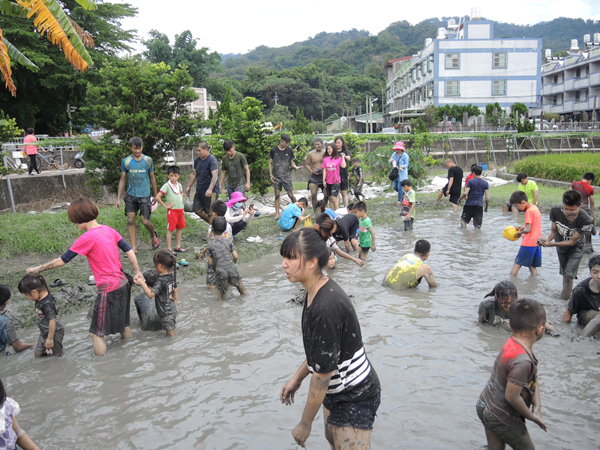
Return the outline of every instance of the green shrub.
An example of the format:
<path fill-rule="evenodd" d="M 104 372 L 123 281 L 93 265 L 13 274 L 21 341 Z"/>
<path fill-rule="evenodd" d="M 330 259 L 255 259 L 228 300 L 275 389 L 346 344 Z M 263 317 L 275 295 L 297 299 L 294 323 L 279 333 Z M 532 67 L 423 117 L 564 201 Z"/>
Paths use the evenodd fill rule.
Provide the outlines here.
<path fill-rule="evenodd" d="M 593 185 L 600 185 L 600 154 L 588 153 L 568 154 L 552 154 L 529 157 L 514 163 L 515 173 L 526 172 L 529 176 L 553 180 L 570 182 L 581 179 L 582 175 L 587 172 L 591 172 L 597 174 L 597 178 Z"/>

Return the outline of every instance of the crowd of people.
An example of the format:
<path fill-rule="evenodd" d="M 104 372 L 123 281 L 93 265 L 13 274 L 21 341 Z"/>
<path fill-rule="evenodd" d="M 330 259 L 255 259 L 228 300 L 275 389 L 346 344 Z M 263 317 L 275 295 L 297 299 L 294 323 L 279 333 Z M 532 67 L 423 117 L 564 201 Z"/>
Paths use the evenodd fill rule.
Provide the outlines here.
<path fill-rule="evenodd" d="M 364 347 L 359 320 L 351 300 L 330 275 L 338 256 L 364 266 L 369 252 L 376 252 L 376 236 L 366 203 L 361 199 L 364 174 L 358 160 L 351 157 L 342 136 L 327 144 L 318 137 L 305 162 L 315 222 L 298 228 L 310 217 L 307 198 L 295 198 L 290 169 L 297 169 L 289 136 L 282 133 L 279 145 L 270 150 L 269 169 L 275 195 L 275 216 L 282 231 L 290 232 L 281 245 L 282 266 L 289 281 L 303 285 L 302 335 L 306 357 L 294 375 L 280 390 L 281 403 L 290 405 L 303 380 L 310 376 L 309 392 L 301 420 L 291 433 L 298 444 L 304 446 L 311 432 L 312 422 L 323 405 L 326 437 L 332 448 L 369 448 L 370 435 L 381 398 L 381 383 Z M 83 233 L 61 257 L 27 270 L 17 289 L 35 304 L 35 316 L 41 334 L 36 345 L 21 342 L 8 318 L 0 314 L 0 349 L 10 344 L 17 353 L 33 347 L 35 357 L 60 356 L 63 352 L 64 327 L 60 324 L 58 307 L 41 272 L 61 267 L 80 255 L 87 257 L 98 290 L 89 330 L 95 356 L 107 353 L 105 335 L 117 334 L 130 339 L 130 300 L 133 283 L 142 288 L 135 302 L 142 330 L 164 330 L 170 338 L 175 336 L 178 310 L 177 254 L 186 252 L 181 243 L 181 230 L 185 228 L 184 193 L 178 166 L 167 168 L 168 181 L 158 191 L 152 159 L 144 155 L 142 139 L 133 137 L 129 142 L 132 154 L 123 160 L 116 206 L 119 210 L 127 179 L 128 184 L 124 199 L 130 243 L 115 230 L 98 222 L 98 207 L 87 197 L 71 202 L 67 218 Z M 476 412 L 482 422 L 490 449 L 502 449 L 506 443 L 516 449 L 534 449 L 525 422 L 527 418 L 546 430 L 541 414 L 541 398 L 537 378 L 537 360 L 531 348 L 547 332 L 557 336 L 557 330 L 547 322 L 543 306 L 534 300 L 518 298 L 516 286 L 510 281 L 499 282 L 479 306 L 478 322 L 503 327 L 512 333 L 496 360 L 490 379 L 476 403 Z M 518 175 L 519 188 L 511 196 L 504 209 L 525 212 L 524 226 L 516 229 L 510 238 L 523 240 L 510 274 L 516 277 L 521 267 L 527 267 L 535 277 L 542 262 L 541 247 L 556 246 L 564 288 L 560 297 L 569 301 L 562 320 L 569 323 L 575 315 L 585 337 L 600 331 L 600 255 L 589 259 L 590 276 L 572 289 L 583 254 L 591 248 L 591 234 L 595 234 L 593 174 L 587 173 L 564 193 L 562 204 L 550 210 L 551 232 L 542 238 L 538 186 L 523 173 Z M 206 248 L 200 256 L 207 259 L 207 285 L 216 291 L 219 302 L 233 285 L 243 296 L 248 294 L 236 264 L 239 257 L 232 238 L 245 228 L 255 216 L 254 206 L 245 207 L 251 182 L 247 160 L 230 141 L 224 141 L 225 158 L 220 162 L 211 154 L 205 141 L 197 144 L 193 172 L 185 191 L 188 195 L 196 182 L 193 211 L 209 225 Z M 461 200 L 466 200 L 460 219 L 463 228 L 471 222 L 479 230 L 489 203 L 489 184 L 482 177 L 482 167 L 474 164 L 463 186 L 463 171 L 451 160 L 447 160 L 448 184 L 438 192 L 436 204 L 446 195 L 457 213 Z M 428 262 L 432 244 L 421 238 L 384 276 L 383 285 L 395 291 L 416 288 L 424 278 L 430 288 L 439 286 Z M 397 142 L 390 160 L 392 186 L 398 193 L 397 205 L 406 231 L 413 229 L 416 209 L 416 194 L 408 177 L 410 160 L 402 142 Z M 138 265 L 135 228 L 138 212 L 155 249 L 161 245 L 150 218 L 156 201 L 168 211 L 167 248 L 154 253 L 154 270 L 142 273 Z M 27 450 L 38 448 L 15 420 L 19 405 L 7 396 L 0 381 L 0 410 L 6 422 L 0 437 L 0 448 L 12 448 L 16 443 Z M 0 284 L 0 311 L 5 308 L 11 296 L 9 288 Z M 133 277 L 123 270 L 119 251 L 124 252 L 133 270 Z M 354 179 L 354 204 L 348 200 L 350 162 Z M 280 195 L 283 188 L 292 202 L 281 211 Z M 217 198 L 226 187 L 228 200 Z M 173 247 L 172 232 L 177 233 Z"/>

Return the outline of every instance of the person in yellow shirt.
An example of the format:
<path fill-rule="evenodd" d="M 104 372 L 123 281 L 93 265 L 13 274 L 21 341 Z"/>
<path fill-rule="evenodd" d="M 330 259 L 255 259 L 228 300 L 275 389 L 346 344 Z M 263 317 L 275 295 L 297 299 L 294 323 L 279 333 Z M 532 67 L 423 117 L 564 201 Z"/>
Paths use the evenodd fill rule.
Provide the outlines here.
<path fill-rule="evenodd" d="M 437 287 L 437 283 L 434 278 L 432 269 L 424 263 L 429 257 L 431 245 L 427 240 L 418 240 L 415 244 L 414 252 L 405 255 L 397 262 L 395 266 L 388 270 L 384 278 L 383 285 L 396 290 L 403 290 L 417 287 L 424 277 L 430 287 Z"/>

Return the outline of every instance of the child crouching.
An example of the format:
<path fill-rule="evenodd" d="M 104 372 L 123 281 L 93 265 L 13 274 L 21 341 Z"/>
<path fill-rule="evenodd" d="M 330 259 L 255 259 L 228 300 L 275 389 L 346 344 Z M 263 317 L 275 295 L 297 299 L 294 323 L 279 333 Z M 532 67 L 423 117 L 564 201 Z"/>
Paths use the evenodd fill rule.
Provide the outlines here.
<path fill-rule="evenodd" d="M 54 297 L 50 294 L 44 277 L 40 275 L 26 274 L 19 283 L 18 290 L 30 300 L 35 301 L 35 309 L 36 319 L 40 332 L 40 336 L 34 350 L 35 357 L 50 356 L 62 356 L 63 352 L 63 347 L 64 329 L 58 318 L 58 309 Z"/>
<path fill-rule="evenodd" d="M 154 259 L 155 268 L 159 275 L 158 279 L 154 283 L 152 289 L 148 286 L 142 274 L 140 274 L 133 280 L 137 285 L 141 286 L 147 296 L 155 299 L 156 311 L 160 318 L 163 328 L 166 332 L 167 336 L 174 337 L 176 328 L 176 318 L 178 310 L 177 304 L 178 296 L 176 278 L 176 258 L 169 250 L 160 250 L 154 254 Z M 175 275 L 170 272 L 175 270 Z"/>
<path fill-rule="evenodd" d="M 525 419 L 533 421 L 546 431 L 546 426 L 541 417 L 541 399 L 537 376 L 537 360 L 532 351 L 533 344 L 543 337 L 546 314 L 542 305 L 534 300 L 522 299 L 512 303 L 510 307 L 509 322 L 513 335 L 507 341 L 496 359 L 490 379 L 479 397 L 476 408 L 478 416 L 484 426 L 489 449 L 502 449 L 507 444 L 514 449 L 531 450 L 535 448 L 527 429 Z"/>
<path fill-rule="evenodd" d="M 238 259 L 238 255 L 231 239 L 225 238 L 222 235 L 226 228 L 227 223 L 224 217 L 217 217 L 213 219 L 212 227 L 215 238 L 207 244 L 208 263 L 215 273 L 215 283 L 217 288 L 219 302 L 223 299 L 227 292 L 230 285 L 235 286 L 242 295 L 249 295 L 243 284 L 235 263 Z"/>

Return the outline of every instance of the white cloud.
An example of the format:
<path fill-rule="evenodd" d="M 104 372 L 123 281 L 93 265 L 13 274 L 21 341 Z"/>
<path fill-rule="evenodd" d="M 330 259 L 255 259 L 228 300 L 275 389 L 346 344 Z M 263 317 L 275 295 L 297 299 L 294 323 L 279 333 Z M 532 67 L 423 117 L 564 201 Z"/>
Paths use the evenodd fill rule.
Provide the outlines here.
<path fill-rule="evenodd" d="M 272 2 L 265 0 L 246 1 L 232 0 L 225 2 L 202 2 L 183 0 L 172 4 L 161 0 L 124 0 L 140 10 L 136 18 L 123 20 L 123 27 L 137 29 L 141 38 L 146 38 L 150 29 L 156 29 L 172 38 L 188 28 L 195 37 L 200 39 L 200 44 L 220 53 L 244 53 L 261 45 L 279 47 L 302 41 L 323 31 L 334 32 L 352 29 L 365 29 L 375 35 L 394 21 L 406 20 L 414 24 L 431 17 L 458 16 L 470 15 L 472 7 L 480 6 L 483 17 L 493 20 L 519 24 L 533 24 L 563 16 L 600 20 L 600 2 L 593 0 L 554 0 L 538 1 L 506 0 L 492 5 L 487 2 L 481 5 L 465 0 L 449 1 L 434 0 L 422 8 L 401 6 L 407 3 L 376 4 L 355 0 L 308 0 L 304 2 Z"/>

